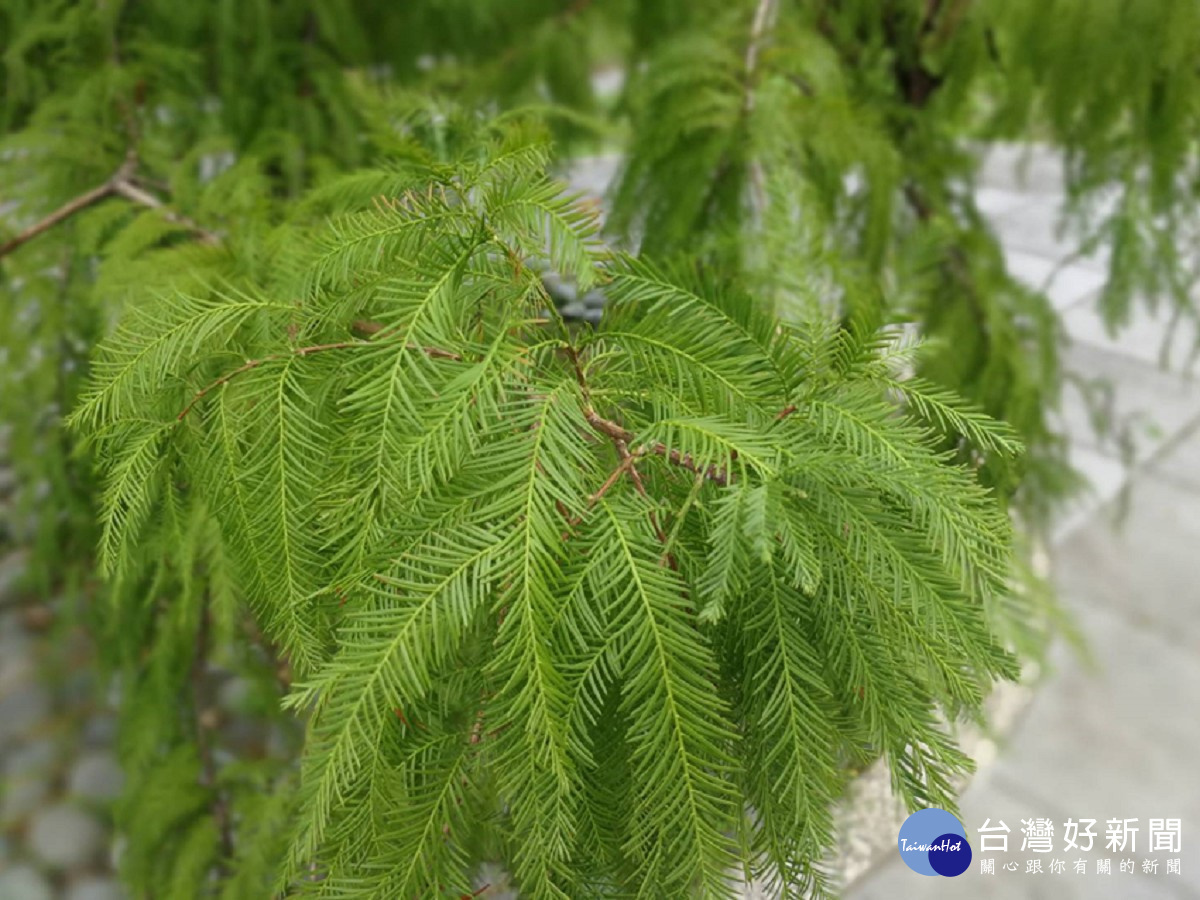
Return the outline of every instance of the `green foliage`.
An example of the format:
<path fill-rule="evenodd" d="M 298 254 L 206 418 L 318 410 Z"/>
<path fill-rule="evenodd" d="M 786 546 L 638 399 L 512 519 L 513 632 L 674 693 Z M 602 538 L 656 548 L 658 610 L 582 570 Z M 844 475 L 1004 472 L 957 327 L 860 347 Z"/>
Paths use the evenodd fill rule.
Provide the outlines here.
<path fill-rule="evenodd" d="M 1028 527 L 1042 528 L 1053 506 L 1075 483 L 1047 416 L 1057 404 L 1061 381 L 1056 313 L 1045 297 L 1008 274 L 997 240 L 976 207 L 971 188 L 979 161 L 964 139 L 1041 139 L 1064 150 L 1068 201 L 1063 218 L 1082 231 L 1081 254 L 1110 246 L 1108 281 L 1098 304 L 1112 330 L 1129 323 L 1139 306 L 1166 306 L 1174 322 L 1195 320 L 1194 271 L 1181 250 L 1195 233 L 1195 142 L 1197 72 L 1181 57 L 1195 52 L 1195 5 L 1185 0 L 1130 5 L 1119 2 L 926 3 L 909 0 L 783 4 L 766 0 L 680 17 L 632 71 L 628 89 L 631 141 L 614 197 L 614 224 L 649 252 L 695 257 L 698 247 L 719 271 L 746 271 L 782 311 L 816 304 L 848 314 L 881 304 L 891 320 L 917 322 L 928 343 L 915 368 L 923 375 L 1015 427 L 1030 451 L 1018 466 L 993 459 L 983 477 L 1016 505 Z"/>
<path fill-rule="evenodd" d="M 112 571 L 137 561 L 163 496 L 210 517 L 269 641 L 287 654 L 297 678 L 286 705 L 310 715 L 289 866 L 291 880 L 316 867 L 320 879 L 296 884 L 328 897 L 468 891 L 478 832 L 494 840 L 527 896 L 580 896 L 609 883 L 623 892 L 726 897 L 733 868 L 743 862 L 798 891 L 823 884 L 819 861 L 833 838 L 829 813 L 852 763 L 886 755 L 908 804 L 952 804 L 947 775 L 969 765 L 938 726 L 942 714 L 976 713 L 992 679 L 1016 676 L 1015 662 L 991 638 L 983 603 L 1006 589 L 1010 526 L 993 497 L 931 445 L 936 433 L 893 402 L 899 388 L 921 415 L 974 440 L 987 454 L 1017 451 L 1011 432 L 918 382 L 899 382 L 885 342 L 866 329 L 786 325 L 762 313 L 750 297 L 604 252 L 580 203 L 542 175 L 538 150 L 500 144 L 488 158 L 448 168 L 426 188 L 313 228 L 304 260 L 289 251 L 266 284 L 297 284 L 287 303 L 250 293 L 172 294 L 136 310 L 104 344 L 73 420 L 93 436 L 106 477 L 101 544 Z M 600 329 L 573 330 L 551 312 L 534 261 L 541 257 L 582 283 L 604 283 L 610 306 Z M 591 825 L 597 789 L 621 820 Z M 597 748 L 627 760 L 624 778 L 612 778 Z"/>
<path fill-rule="evenodd" d="M 1193 317 L 1192 278 L 1178 240 L 1194 230 L 1197 12 L 1191 0 L 831 1 L 812 4 L 459 0 L 401 4 L 281 0 L 204 4 L 0 0 L 3 227 L 0 317 L 0 416 L 20 485 L 5 536 L 30 547 L 42 588 L 61 578 L 89 591 L 85 615 L 120 693 L 122 759 L 134 776 L 115 813 L 129 844 L 121 872 L 133 896 L 469 896 L 480 860 L 500 860 L 527 897 L 727 897 L 736 878 L 762 877 L 782 896 L 831 895 L 832 808 L 855 771 L 883 756 L 907 805 L 953 807 L 952 777 L 970 768 L 943 726 L 980 715 L 985 694 L 1062 626 L 1028 568 L 1029 551 L 1073 479 L 1050 421 L 1061 383 L 1058 324 L 1048 297 L 1015 281 L 973 196 L 977 141 L 1037 137 L 1064 149 L 1069 217 L 1089 234 L 1079 250 L 1112 249 L 1101 310 L 1116 329 L 1144 302 Z M 213 704 L 224 672 L 250 683 L 271 750 L 230 745 Z M 578 153 L 618 148 L 623 163 L 604 213 L 551 178 Z M 606 297 L 597 327 L 562 317 L 548 285 Z M 597 96 L 592 75 L 603 64 L 626 75 L 616 98 Z"/>

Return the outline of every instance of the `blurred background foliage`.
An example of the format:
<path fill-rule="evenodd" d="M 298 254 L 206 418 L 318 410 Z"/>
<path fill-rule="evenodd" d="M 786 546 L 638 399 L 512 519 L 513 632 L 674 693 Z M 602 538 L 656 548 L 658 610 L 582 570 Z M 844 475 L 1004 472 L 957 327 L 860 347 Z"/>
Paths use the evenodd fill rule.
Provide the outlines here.
<path fill-rule="evenodd" d="M 66 590 L 124 691 L 126 764 L 156 767 L 117 810 L 132 831 L 138 802 L 170 796 L 181 817 L 215 785 L 194 745 L 195 716 L 154 713 L 179 706 L 180 691 L 207 657 L 250 678 L 264 697 L 262 717 L 278 716 L 279 663 L 253 634 L 203 519 L 179 521 L 176 537 L 195 550 L 194 568 L 180 569 L 166 546 L 149 570 L 102 584 L 94 575 L 98 512 L 89 454 L 61 423 L 78 399 L 93 345 L 147 292 L 257 279 L 286 247 L 288 230 L 340 210 L 346 196 L 320 188 L 360 167 L 426 168 L 454 158 L 484 124 L 508 119 L 552 136 L 559 170 L 568 175 L 582 157 L 616 155 L 620 168 L 605 203 L 610 241 L 684 263 L 719 281 L 743 285 L 784 317 L 856 319 L 924 338 L 915 372 L 1013 425 L 1029 449 L 1021 460 L 981 459 L 980 477 L 1014 508 L 1033 547 L 1055 506 L 1077 483 L 1049 421 L 1062 387 L 1059 323 L 1046 295 L 1014 279 L 972 192 L 982 148 L 995 141 L 1041 141 L 1063 150 L 1069 202 L 1062 215 L 1084 234 L 1077 252 L 1107 254 L 1108 282 L 1099 300 L 1107 324 L 1117 333 L 1139 304 L 1166 307 L 1177 321 L 1196 316 L 1191 265 L 1178 248 L 1195 233 L 1200 102 L 1200 7 L 1192 0 L 567 0 L 425 0 L 400 4 L 371 0 L 249 0 L 186 4 L 168 0 L 0 0 L 0 293 L 0 420 L 16 481 L 2 540 L 29 548 L 28 593 Z M 269 830 L 289 798 L 259 790 L 289 772 L 292 760 L 282 751 L 226 772 L 249 827 Z M 170 848 L 134 838 L 126 864 L 132 883 L 153 884 L 180 870 L 178 858 L 205 840 L 183 831 Z M 998 620 L 1010 640 L 1035 653 L 1045 622 L 1021 609 Z M 211 617 L 198 605 L 144 601 L 191 592 L 210 597 Z M 949 440 L 946 449 L 972 463 L 974 447 Z M 239 868 L 252 883 L 270 864 Z M 224 896 L 252 896 L 231 880 Z"/>

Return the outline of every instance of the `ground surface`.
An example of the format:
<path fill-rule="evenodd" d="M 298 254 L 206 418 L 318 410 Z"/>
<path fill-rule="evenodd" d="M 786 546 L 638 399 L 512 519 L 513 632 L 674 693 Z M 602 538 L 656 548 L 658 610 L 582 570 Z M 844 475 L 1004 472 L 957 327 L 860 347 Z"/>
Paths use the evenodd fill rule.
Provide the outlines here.
<path fill-rule="evenodd" d="M 1141 414 L 1156 426 L 1157 434 L 1141 433 L 1131 467 L 1124 466 L 1117 448 L 1096 443 L 1079 396 L 1069 392 L 1063 418 L 1075 463 L 1093 482 L 1092 494 L 1063 515 L 1056 532 L 1053 570 L 1063 598 L 1074 613 L 1097 661 L 1094 671 L 1064 646 L 1054 656 L 1055 670 L 1004 745 L 962 798 L 964 822 L 976 855 L 972 868 L 956 879 L 922 877 L 908 870 L 894 853 L 847 895 L 847 900 L 962 898 L 1076 898 L 1124 900 L 1200 898 L 1200 776 L 1195 749 L 1200 743 L 1200 386 L 1181 372 L 1182 352 L 1165 371 L 1158 363 L 1167 321 L 1141 313 L 1119 340 L 1109 339 L 1091 303 L 1104 280 L 1098 262 L 1085 260 L 1062 268 L 1050 291 L 1074 346 L 1066 354 L 1066 366 L 1087 377 L 1106 377 L 1116 385 L 1118 410 Z M 990 155 L 978 198 L 995 221 L 1016 273 L 1039 285 L 1069 251 L 1070 241 L 1056 237 L 1054 222 L 1062 198 L 1057 163 L 1050 155 L 1034 154 L 1022 179 L 1014 169 L 1016 154 L 1002 149 Z M 1049 817 L 1055 825 L 1052 853 L 1021 852 L 1021 819 Z M 1067 819 L 1096 818 L 1097 845 L 1091 853 L 1063 852 L 1063 825 Z M 1149 818 L 1181 818 L 1181 852 L 1148 852 Z M 1106 819 L 1139 818 L 1136 851 L 1121 853 L 1105 849 Z M 988 819 L 1009 826 L 1009 853 L 979 851 L 977 830 Z M 1128 510 L 1121 526 L 1113 525 L 1123 487 L 1128 487 Z M 980 859 L 995 858 L 995 876 L 980 873 Z M 1096 874 L 1096 863 L 1110 857 L 1113 874 Z M 1054 858 L 1065 860 L 1066 872 L 1052 875 L 1050 867 Z M 1180 874 L 1166 874 L 1168 858 L 1180 859 Z M 1121 873 L 1120 860 L 1133 858 L 1137 872 Z M 1087 859 L 1087 874 L 1074 874 L 1074 860 Z M 1176 352 L 1195 336 L 1185 331 L 1175 343 Z M 1146 860 L 1158 860 L 1157 873 L 1142 872 Z M 1041 861 L 1042 874 L 1028 873 L 1030 859 Z"/>

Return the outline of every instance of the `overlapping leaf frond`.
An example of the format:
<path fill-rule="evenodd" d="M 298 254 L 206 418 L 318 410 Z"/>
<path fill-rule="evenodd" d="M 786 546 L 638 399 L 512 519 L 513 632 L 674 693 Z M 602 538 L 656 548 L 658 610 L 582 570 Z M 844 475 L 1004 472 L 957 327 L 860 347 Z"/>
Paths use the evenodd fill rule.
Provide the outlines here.
<path fill-rule="evenodd" d="M 134 773 L 117 815 L 131 842 L 123 872 L 134 895 L 409 897 L 473 895 L 481 859 L 500 860 L 524 897 L 725 897 L 749 873 L 785 897 L 827 895 L 832 805 L 857 768 L 883 756 L 908 804 L 952 804 L 951 776 L 967 768 L 946 721 L 978 715 L 989 685 L 1016 672 L 997 634 L 1027 648 L 1045 609 L 1010 587 L 1008 507 L 1035 526 L 1071 480 L 1049 417 L 1060 382 L 1055 305 L 1014 279 L 971 185 L 981 169 L 974 141 L 1038 136 L 1064 149 L 1065 213 L 1084 254 L 1111 245 L 1098 309 L 1113 329 L 1165 302 L 1177 322 L 1195 318 L 1189 240 L 1195 233 L 1198 8 L 1194 0 L 1059 0 L 984 4 L 716 2 L 595 3 L 494 0 L 337 4 L 290 0 L 203 4 L 0 0 L 3 176 L 0 438 L 18 476 L 0 537 L 31 543 L 41 589 L 85 581 L 99 602 L 82 604 L 122 682 L 122 759 Z M 213 673 L 231 667 L 263 689 L 253 716 L 270 719 L 277 759 L 213 758 L 207 708 Z M 607 232 L 640 258 L 609 252 L 592 205 L 545 175 L 582 142 L 623 162 L 606 206 Z M 595 65 L 619 60 L 624 85 L 599 99 Z M 897 326 L 923 333 L 921 346 L 896 343 Z M 106 585 L 90 578 L 97 542 Z"/>
<path fill-rule="evenodd" d="M 833 839 L 830 809 L 848 776 L 844 761 L 886 756 L 908 802 L 950 802 L 946 779 L 967 764 L 941 729 L 945 717 L 976 713 L 990 684 L 1015 672 L 989 631 L 985 605 L 1006 587 L 1009 527 L 992 496 L 935 444 L 948 431 L 995 455 L 1017 449 L 1010 434 L 940 390 L 897 375 L 885 336 L 823 324 L 781 326 L 749 293 L 705 276 L 611 256 L 597 242 L 590 214 L 542 174 L 543 152 L 500 143 L 487 155 L 430 174 L 430 183 L 324 226 L 288 223 L 289 241 L 264 289 L 181 300 L 131 316 L 106 348 L 76 423 L 96 433 L 107 473 L 106 551 L 117 565 L 163 504 L 200 498 L 264 633 L 289 656 L 296 679 L 286 705 L 309 720 L 282 887 L 326 897 L 467 894 L 481 852 L 499 853 L 526 896 L 731 897 L 739 867 L 760 875 L 792 897 L 829 888 L 821 862 Z M 608 293 L 607 317 L 596 330 L 574 331 L 549 311 L 539 272 L 543 266 Z M 390 171 L 360 184 L 393 184 Z"/>

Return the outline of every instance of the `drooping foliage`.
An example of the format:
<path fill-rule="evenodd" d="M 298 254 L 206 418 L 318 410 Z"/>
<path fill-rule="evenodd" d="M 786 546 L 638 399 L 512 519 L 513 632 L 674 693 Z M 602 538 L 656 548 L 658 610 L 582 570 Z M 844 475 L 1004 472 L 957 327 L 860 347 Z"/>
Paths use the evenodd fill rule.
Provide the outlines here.
<path fill-rule="evenodd" d="M 1140 306 L 1165 307 L 1175 322 L 1195 321 L 1194 273 L 1184 253 L 1195 232 L 1197 74 L 1191 64 L 1199 12 L 1192 2 L 977 2 L 973 0 L 788 3 L 767 1 L 756 5 L 696 4 L 641 57 L 627 88 L 632 125 L 629 152 L 615 196 L 617 222 L 652 252 L 691 254 L 704 242 L 723 268 L 749 270 L 778 304 L 883 304 L 893 316 L 915 320 L 929 341 L 920 372 L 1015 426 L 1032 451 L 1017 467 L 994 459 L 983 477 L 1017 502 L 1029 522 L 1038 523 L 1072 480 L 1048 418 L 1060 392 L 1059 327 L 1049 298 L 1012 277 L 973 192 L 981 141 L 1040 140 L 1063 149 L 1067 203 L 1062 213 L 1081 255 L 1106 254 L 1109 279 L 1097 302 L 1111 330 L 1128 324 Z"/>
<path fill-rule="evenodd" d="M 992 682 L 1018 674 L 1013 649 L 1037 649 L 1042 619 L 1012 562 L 1010 512 L 1034 532 L 1071 479 L 1048 421 L 1059 391 L 1058 325 L 1047 297 L 1013 280 L 972 191 L 980 141 L 1036 137 L 1064 148 L 1070 215 L 1111 252 L 1102 309 L 1116 328 L 1144 301 L 1194 316 L 1178 237 L 1193 227 L 1197 22 L 1191 0 L 700 2 L 253 2 L 208 4 L 1 0 L 0 411 L 20 484 L 6 539 L 32 545 L 34 582 L 72 581 L 120 689 L 122 761 L 136 775 L 114 812 L 129 845 L 120 867 L 134 897 L 464 896 L 482 859 L 500 860 L 526 897 L 728 896 L 739 877 L 763 877 L 784 897 L 828 894 L 833 805 L 853 772 L 882 756 L 907 804 L 953 806 L 952 776 L 969 768 L 942 723 L 978 714 Z M 213 669 L 252 683 L 256 715 L 273 729 L 270 753 L 233 746 L 212 715 Z M 602 210 L 552 178 L 582 154 L 613 152 L 622 164 Z M 598 326 L 562 316 L 552 286 L 605 299 Z"/>
<path fill-rule="evenodd" d="M 257 291 L 216 286 L 204 294 L 170 293 L 138 307 L 102 346 L 72 421 L 94 436 L 105 473 L 100 561 L 115 573 L 139 563 L 143 538 L 198 504 L 268 640 L 290 660 L 294 679 L 286 705 L 310 714 L 288 870 L 294 878 L 315 869 L 317 894 L 400 896 L 469 891 L 474 834 L 495 843 L 527 896 L 578 897 L 612 890 L 725 896 L 745 842 L 747 863 L 798 890 L 822 882 L 818 862 L 831 841 L 830 813 L 851 764 L 887 754 L 899 789 L 911 804 L 952 803 L 946 776 L 969 765 L 940 728 L 942 714 L 977 713 L 991 679 L 1016 675 L 1014 662 L 989 633 L 987 604 L 1007 588 L 1008 518 L 972 475 L 932 448 L 931 419 L 1001 455 L 1018 449 L 1011 433 L 932 388 L 897 377 L 903 355 L 868 331 L 783 323 L 765 314 L 750 296 L 610 253 L 596 239 L 593 213 L 543 175 L 539 149 L 501 142 L 488 156 L 427 173 L 428 183 L 310 229 L 292 226 L 278 239 L 291 245 Z M 571 329 L 548 305 L 538 261 L 584 285 L 603 283 L 610 304 L 600 328 Z M 894 391 L 910 397 L 915 417 L 898 414 Z M 616 820 L 594 821 L 601 809 L 622 810 Z"/>

